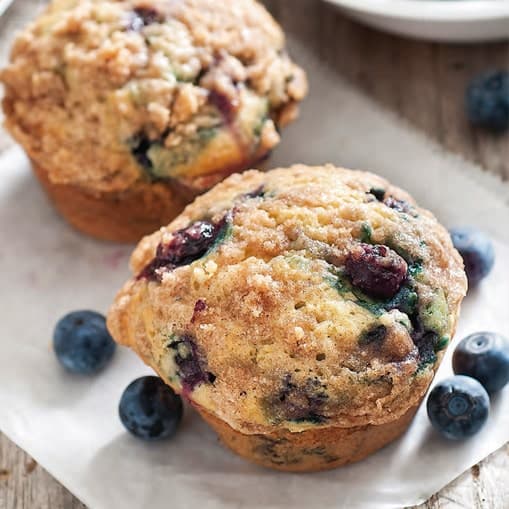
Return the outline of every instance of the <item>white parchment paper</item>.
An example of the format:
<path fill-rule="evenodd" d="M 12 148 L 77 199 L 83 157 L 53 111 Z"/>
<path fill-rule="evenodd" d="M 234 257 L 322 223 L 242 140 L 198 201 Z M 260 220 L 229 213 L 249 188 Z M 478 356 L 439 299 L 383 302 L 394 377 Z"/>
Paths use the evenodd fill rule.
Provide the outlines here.
<path fill-rule="evenodd" d="M 119 349 L 111 366 L 95 378 L 74 377 L 61 370 L 50 348 L 53 325 L 67 311 L 86 307 L 105 312 L 118 288 L 128 275 L 127 262 L 131 247 L 100 243 L 75 233 L 57 216 L 36 183 L 19 148 L 0 157 L 0 270 L 0 429 L 21 446 L 92 509 L 269 508 L 395 508 L 422 502 L 479 460 L 509 441 L 509 388 L 494 398 L 489 422 L 480 434 L 464 443 L 450 443 L 433 433 L 422 407 L 404 438 L 360 463 L 326 473 L 304 474 L 282 474 L 252 466 L 220 447 L 213 434 L 189 408 L 176 440 L 149 445 L 126 434 L 117 417 L 117 404 L 122 391 L 133 378 L 151 372 L 130 352 Z M 505 185 L 458 158 L 445 153 L 401 122 L 352 90 L 317 62 L 317 58 L 294 41 L 294 52 L 310 73 L 312 95 L 304 105 L 302 119 L 285 133 L 284 142 L 271 161 L 274 166 L 298 162 L 317 164 L 327 162 L 377 171 L 413 193 L 420 203 L 434 211 L 446 225 L 474 224 L 490 232 L 496 240 L 497 264 L 491 276 L 465 300 L 457 338 L 483 328 L 509 334 L 508 298 L 509 294 L 509 192 Z M 436 378 L 442 378 L 450 373 L 450 350 Z"/>

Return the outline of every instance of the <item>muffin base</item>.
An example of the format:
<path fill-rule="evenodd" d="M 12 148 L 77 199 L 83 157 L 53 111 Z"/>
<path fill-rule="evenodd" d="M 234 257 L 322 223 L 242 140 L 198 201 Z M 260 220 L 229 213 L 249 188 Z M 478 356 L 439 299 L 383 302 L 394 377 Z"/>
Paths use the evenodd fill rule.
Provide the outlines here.
<path fill-rule="evenodd" d="M 261 466 L 282 471 L 297 472 L 307 472 L 327 470 L 361 460 L 398 438 L 405 432 L 418 409 L 418 405 L 410 408 L 402 417 L 381 425 L 370 425 L 347 428 L 334 427 L 311 429 L 302 432 L 294 433 L 287 430 L 281 430 L 273 433 L 247 435 L 233 429 L 226 423 L 200 407 L 195 407 L 201 416 L 215 431 L 223 444 L 242 457 Z"/>
<path fill-rule="evenodd" d="M 161 182 L 153 183 L 137 183 L 131 190 L 120 192 L 103 192 L 95 193 L 77 185 L 57 184 L 50 181 L 48 172 L 32 161 L 33 170 L 55 207 L 70 225 L 81 232 L 99 239 L 124 243 L 133 243 L 139 241 L 143 236 L 151 233 L 172 221 L 194 197 L 193 193 L 185 189 L 177 189 L 175 185 Z"/>

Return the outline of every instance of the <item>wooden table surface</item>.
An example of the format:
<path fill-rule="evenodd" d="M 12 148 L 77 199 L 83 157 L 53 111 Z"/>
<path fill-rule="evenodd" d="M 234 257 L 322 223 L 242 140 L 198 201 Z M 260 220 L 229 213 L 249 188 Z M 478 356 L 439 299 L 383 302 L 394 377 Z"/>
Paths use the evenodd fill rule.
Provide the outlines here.
<path fill-rule="evenodd" d="M 509 42 L 477 45 L 451 45 L 417 42 L 380 33 L 351 21 L 329 6 L 314 0 L 266 0 L 266 4 L 287 29 L 304 35 L 310 40 L 324 60 L 354 85 L 383 105 L 406 119 L 450 150 L 478 163 L 489 171 L 509 180 L 509 135 L 495 136 L 470 128 L 463 113 L 463 97 L 466 84 L 471 76 L 489 68 L 509 68 Z M 0 433 L 0 509 L 77 509 L 85 507 L 27 455 Z M 419 509 L 509 509 L 509 444 L 471 469 L 424 504 Z M 40 0 L 23 0 L 17 2 L 0 21 L 0 59 L 4 59 L 13 30 L 23 24 Z M 6 149 L 13 142 L 0 130 L 0 150 Z"/>

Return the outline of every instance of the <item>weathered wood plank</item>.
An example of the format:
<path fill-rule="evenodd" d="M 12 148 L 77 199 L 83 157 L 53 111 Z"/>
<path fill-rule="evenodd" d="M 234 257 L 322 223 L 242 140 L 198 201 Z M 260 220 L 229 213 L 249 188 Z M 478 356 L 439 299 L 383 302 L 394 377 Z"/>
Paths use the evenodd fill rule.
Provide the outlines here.
<path fill-rule="evenodd" d="M 86 508 L 72 494 L 56 481 L 42 468 L 36 463 L 23 451 L 17 447 L 4 436 L 0 434 L 0 509 L 82 509 Z"/>
<path fill-rule="evenodd" d="M 348 19 L 332 6 L 312 0 L 266 0 L 265 3 L 290 31 L 307 39 L 311 37 L 320 55 L 348 81 L 386 107 L 400 115 L 441 143 L 448 149 L 462 155 L 504 178 L 509 180 L 509 136 L 493 136 L 469 125 L 464 112 L 464 93 L 468 81 L 481 71 L 498 68 L 509 68 L 509 43 L 495 43 L 476 45 L 457 45 L 435 44 L 404 39 L 370 29 Z"/>

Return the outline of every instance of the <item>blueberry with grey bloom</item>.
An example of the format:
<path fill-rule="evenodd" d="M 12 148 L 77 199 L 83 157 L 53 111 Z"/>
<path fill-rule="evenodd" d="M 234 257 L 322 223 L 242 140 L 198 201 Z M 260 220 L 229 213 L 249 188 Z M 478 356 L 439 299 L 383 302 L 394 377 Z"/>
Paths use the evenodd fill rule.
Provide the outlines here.
<path fill-rule="evenodd" d="M 470 335 L 463 339 L 456 348 L 453 357 L 453 369 L 456 374 L 465 375 L 472 377 L 478 380 L 490 394 L 501 390 L 509 381 L 509 340 L 499 334 L 488 332 L 479 332 Z"/>
<path fill-rule="evenodd" d="M 54 350 L 59 361 L 68 371 L 79 374 L 93 374 L 104 368 L 112 358 L 115 351 L 116 345 L 106 327 L 105 317 L 97 312 L 84 310 L 72 312 L 64 316 L 57 324 L 54 331 L 53 340 Z"/>
<path fill-rule="evenodd" d="M 485 128 L 495 132 L 501 132 L 509 129 L 509 71 L 505 70 L 493 71 L 481 75 L 474 79 L 468 87 L 466 94 L 466 106 L 469 119 L 474 124 Z"/>
<path fill-rule="evenodd" d="M 490 273 L 493 268 L 495 261 L 495 252 L 493 244 L 489 237 L 481 231 L 472 227 L 460 227 L 449 230 L 454 247 L 458 250 L 464 261 L 466 275 L 470 286 L 475 286 Z"/>
<path fill-rule="evenodd" d="M 427 412 L 433 427 L 446 438 L 453 440 L 459 440 L 467 438 L 477 433 L 484 425 L 488 417 L 490 403 L 488 394 L 481 384 L 475 379 L 465 376 L 456 375 L 438 383 L 429 394 L 427 405 Z"/>
<path fill-rule="evenodd" d="M 181 398 L 157 376 L 145 376 L 135 380 L 127 387 L 122 395 L 119 406 L 119 417 L 126 429 L 135 436 L 142 439 L 151 441 L 163 439 L 174 436 L 182 419 L 183 407 Z"/>

